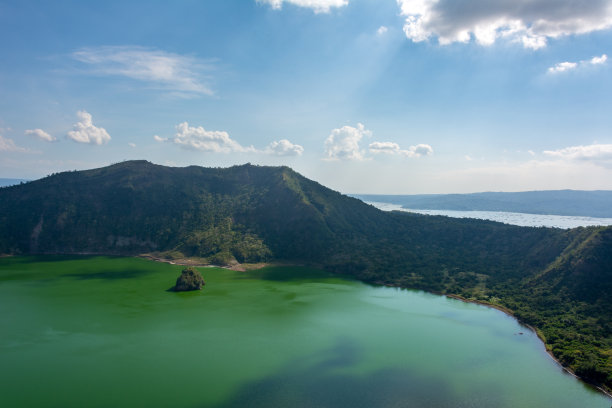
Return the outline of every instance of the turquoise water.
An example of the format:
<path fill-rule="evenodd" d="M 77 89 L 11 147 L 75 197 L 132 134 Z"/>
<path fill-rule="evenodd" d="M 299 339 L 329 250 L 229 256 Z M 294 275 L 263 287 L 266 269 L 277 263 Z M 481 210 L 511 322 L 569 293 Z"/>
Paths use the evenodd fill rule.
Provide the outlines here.
<path fill-rule="evenodd" d="M 371 286 L 304 268 L 277 268 L 248 272 L 201 268 L 207 284 L 203 291 L 184 293 L 169 292 L 182 267 L 131 258 L 86 257 L 82 258 L 0 258 L 0 406 L 5 407 L 398 407 L 611 407 L 612 401 L 562 371 L 548 355 L 535 335 L 498 310 L 419 292 Z"/>

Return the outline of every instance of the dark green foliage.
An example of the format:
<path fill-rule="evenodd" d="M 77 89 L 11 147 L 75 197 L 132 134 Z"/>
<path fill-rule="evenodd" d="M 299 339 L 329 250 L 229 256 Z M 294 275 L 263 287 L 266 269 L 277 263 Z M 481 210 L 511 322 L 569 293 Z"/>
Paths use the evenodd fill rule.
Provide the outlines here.
<path fill-rule="evenodd" d="M 168 168 L 140 160 L 87 171 L 62 173 L 24 184 L 0 189 L 0 253 L 97 253 L 132 255 L 154 251 L 176 258 L 187 256 L 206 258 L 213 264 L 281 260 L 316 266 L 374 283 L 395 285 L 457 295 L 506 307 L 514 312 L 519 319 L 540 329 L 553 353 L 565 364 L 590 380 L 612 388 L 612 296 L 612 228 L 579 228 L 571 230 L 519 227 L 488 221 L 381 211 L 356 199 L 342 195 L 305 178 L 286 167 L 237 166 L 225 169 L 211 169 L 198 167 Z"/>
<path fill-rule="evenodd" d="M 174 291 L 186 291 L 201 290 L 205 283 L 203 278 L 201 274 L 192 267 L 187 268 L 183 269 L 181 275 L 177 279 Z"/>

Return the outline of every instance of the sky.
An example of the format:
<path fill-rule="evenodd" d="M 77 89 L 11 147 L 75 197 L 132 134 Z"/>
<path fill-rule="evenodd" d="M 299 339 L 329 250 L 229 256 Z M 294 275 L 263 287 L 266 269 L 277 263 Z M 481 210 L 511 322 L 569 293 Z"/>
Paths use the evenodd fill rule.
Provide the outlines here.
<path fill-rule="evenodd" d="M 0 1 L 0 177 L 34 179 L 58 172 L 94 168 L 132 159 L 144 159 L 160 165 L 222 167 L 244 164 L 285 165 L 341 193 L 413 194 L 564 189 L 612 189 L 612 59 L 612 0 L 350 0 L 64 1 Z"/>

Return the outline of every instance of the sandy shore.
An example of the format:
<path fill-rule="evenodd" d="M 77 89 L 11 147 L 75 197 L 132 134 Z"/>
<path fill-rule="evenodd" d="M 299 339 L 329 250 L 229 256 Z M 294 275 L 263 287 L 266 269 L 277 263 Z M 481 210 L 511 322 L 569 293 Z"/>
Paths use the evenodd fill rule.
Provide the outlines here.
<path fill-rule="evenodd" d="M 202 258 L 188 258 L 168 259 L 155 256 L 151 254 L 142 254 L 137 257 L 160 262 L 176 265 L 199 267 L 215 267 L 244 272 L 244 271 L 260 269 L 271 264 L 265 263 L 241 264 L 237 262 L 229 265 L 214 265 L 207 262 Z"/>

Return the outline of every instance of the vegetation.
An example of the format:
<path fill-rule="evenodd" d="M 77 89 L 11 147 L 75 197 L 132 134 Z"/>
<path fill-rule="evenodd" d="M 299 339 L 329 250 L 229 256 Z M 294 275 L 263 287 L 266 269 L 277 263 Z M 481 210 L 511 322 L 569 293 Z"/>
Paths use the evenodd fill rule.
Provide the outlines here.
<path fill-rule="evenodd" d="M 204 280 L 200 272 L 196 271 L 193 267 L 188 267 L 183 269 L 181 275 L 177 279 L 174 291 L 186 291 L 201 290 L 205 284 Z"/>
<path fill-rule="evenodd" d="M 399 212 L 383 212 L 356 199 L 342 195 L 305 178 L 286 167 L 237 166 L 225 169 L 210 169 L 198 167 L 171 168 L 140 161 L 132 161 L 94 170 L 62 173 L 24 184 L 0 189 L 0 253 L 20 254 L 61 253 L 92 253 L 133 255 L 145 252 L 157 252 L 176 258 L 199 257 L 215 263 L 252 262 L 279 260 L 322 267 L 331 272 L 348 274 L 365 281 L 456 295 L 509 308 L 521 321 L 537 327 L 553 354 L 565 365 L 587 380 L 612 390 L 612 268 L 612 228 L 594 227 L 568 230 L 519 227 L 481 220 L 426 216 Z"/>

